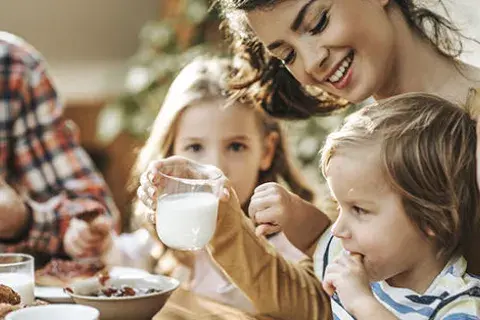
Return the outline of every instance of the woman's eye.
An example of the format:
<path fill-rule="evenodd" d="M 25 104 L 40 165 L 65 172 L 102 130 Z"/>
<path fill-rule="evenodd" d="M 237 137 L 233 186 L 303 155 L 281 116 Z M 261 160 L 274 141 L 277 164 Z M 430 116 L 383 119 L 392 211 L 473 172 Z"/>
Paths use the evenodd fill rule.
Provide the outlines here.
<path fill-rule="evenodd" d="M 230 151 L 238 152 L 242 151 L 246 149 L 246 146 L 244 144 L 240 143 L 231 143 L 228 147 Z"/>
<path fill-rule="evenodd" d="M 199 152 L 203 150 L 203 148 L 201 144 L 195 143 L 197 144 L 192 144 L 187 146 L 186 148 L 185 146 L 185 151 L 195 152 L 195 153 Z"/>
<path fill-rule="evenodd" d="M 320 14 L 320 19 L 316 25 L 308 32 L 311 35 L 315 35 L 324 30 L 328 23 L 329 19 L 328 15 L 326 10 Z"/>
<path fill-rule="evenodd" d="M 293 64 L 292 63 L 294 62 L 295 58 L 296 55 L 294 50 L 293 50 L 283 59 L 282 60 L 285 65 Z"/>

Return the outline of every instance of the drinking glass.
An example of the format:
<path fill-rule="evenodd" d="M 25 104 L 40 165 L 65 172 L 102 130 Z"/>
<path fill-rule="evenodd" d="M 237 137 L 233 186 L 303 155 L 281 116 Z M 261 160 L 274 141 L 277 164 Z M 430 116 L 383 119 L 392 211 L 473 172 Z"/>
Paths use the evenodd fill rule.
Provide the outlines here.
<path fill-rule="evenodd" d="M 31 255 L 16 253 L 12 253 L 10 254 L 0 254 L 0 283 L 11 288 L 20 295 L 22 304 L 29 305 L 34 302 L 34 259 Z"/>
<path fill-rule="evenodd" d="M 164 166 L 160 174 L 162 177 L 160 191 L 157 201 L 156 220 L 156 231 L 162 242 L 170 248 L 181 250 L 197 250 L 203 248 L 211 239 L 215 231 L 218 209 L 219 195 L 223 186 L 223 173 L 217 167 L 206 165 L 201 165 L 194 163 L 180 163 Z"/>

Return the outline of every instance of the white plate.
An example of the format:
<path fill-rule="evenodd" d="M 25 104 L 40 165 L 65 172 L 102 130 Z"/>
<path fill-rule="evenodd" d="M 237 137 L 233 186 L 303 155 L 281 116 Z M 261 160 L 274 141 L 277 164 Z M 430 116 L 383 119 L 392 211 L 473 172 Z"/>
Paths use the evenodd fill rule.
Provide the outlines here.
<path fill-rule="evenodd" d="M 35 297 L 48 302 L 55 303 L 72 303 L 73 301 L 69 295 L 65 293 L 61 287 L 47 287 L 35 286 Z M 133 277 L 142 277 L 150 274 L 146 271 L 141 269 L 126 267 L 118 267 L 116 266 L 111 268 L 110 273 L 111 277 L 126 277 L 124 276 Z"/>

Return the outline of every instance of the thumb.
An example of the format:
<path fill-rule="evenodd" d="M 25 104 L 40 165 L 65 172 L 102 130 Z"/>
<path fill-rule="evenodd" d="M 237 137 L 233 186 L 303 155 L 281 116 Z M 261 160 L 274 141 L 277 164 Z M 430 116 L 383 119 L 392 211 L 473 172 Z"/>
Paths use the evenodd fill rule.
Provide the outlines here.
<path fill-rule="evenodd" d="M 335 285 L 334 285 L 332 280 L 328 280 L 326 279 L 322 282 L 322 286 L 325 291 L 329 296 L 333 296 L 336 290 Z"/>
<path fill-rule="evenodd" d="M 277 225 L 267 224 L 261 224 L 256 227 L 255 232 L 257 236 L 266 236 L 277 233 L 281 231 L 281 227 Z"/>
<path fill-rule="evenodd" d="M 224 176 L 222 180 L 220 183 L 220 187 L 219 198 L 220 202 L 229 202 L 230 199 L 234 191 L 230 181 L 225 177 Z"/>

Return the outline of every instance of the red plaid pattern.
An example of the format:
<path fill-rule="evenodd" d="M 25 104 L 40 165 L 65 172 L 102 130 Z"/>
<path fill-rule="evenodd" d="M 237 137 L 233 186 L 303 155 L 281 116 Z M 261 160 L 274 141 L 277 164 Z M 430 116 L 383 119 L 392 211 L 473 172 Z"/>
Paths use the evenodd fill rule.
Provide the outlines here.
<path fill-rule="evenodd" d="M 44 253 L 51 255 L 62 254 L 62 240 L 72 217 L 86 211 L 99 209 L 117 219 L 119 214 L 108 189 L 103 179 L 96 170 L 90 158 L 79 145 L 77 130 L 74 123 L 63 118 L 63 107 L 58 98 L 56 91 L 46 70 L 46 66 L 40 54 L 33 48 L 20 39 L 10 34 L 0 32 L 0 176 L 23 196 L 32 213 L 32 225 L 25 237 L 16 243 L 0 243 L 0 252 L 21 252 Z"/>

